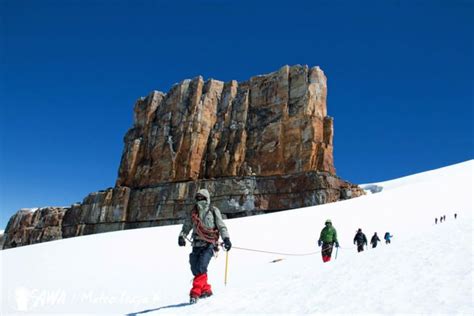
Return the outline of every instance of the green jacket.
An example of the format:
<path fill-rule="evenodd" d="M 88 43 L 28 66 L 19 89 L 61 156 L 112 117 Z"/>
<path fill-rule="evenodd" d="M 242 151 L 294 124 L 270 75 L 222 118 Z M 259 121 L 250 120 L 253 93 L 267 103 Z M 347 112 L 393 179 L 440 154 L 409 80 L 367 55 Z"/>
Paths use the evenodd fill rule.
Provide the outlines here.
<path fill-rule="evenodd" d="M 320 236 L 320 240 L 324 243 L 333 243 L 338 242 L 337 237 L 337 233 L 335 228 L 331 225 L 325 226 L 322 230 Z"/>
<path fill-rule="evenodd" d="M 228 230 L 222 218 L 220 210 L 216 207 L 210 205 L 210 195 L 207 189 L 202 189 L 197 192 L 206 197 L 207 200 L 206 207 L 199 211 L 199 216 L 202 222 L 208 229 L 217 228 L 219 232 L 222 239 L 229 238 Z M 200 239 L 199 236 L 195 233 L 195 229 L 194 224 L 191 217 L 191 211 L 187 213 L 184 221 L 180 235 L 186 237 L 193 228 L 193 246 L 201 246 L 206 243 Z"/>

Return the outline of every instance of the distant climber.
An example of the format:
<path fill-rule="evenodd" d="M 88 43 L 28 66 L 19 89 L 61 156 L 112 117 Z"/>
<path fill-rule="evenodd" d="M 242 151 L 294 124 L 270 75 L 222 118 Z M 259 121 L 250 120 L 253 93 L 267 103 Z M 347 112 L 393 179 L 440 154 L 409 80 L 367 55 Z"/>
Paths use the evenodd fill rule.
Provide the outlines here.
<path fill-rule="evenodd" d="M 196 303 L 199 298 L 205 298 L 213 295 L 210 284 L 207 283 L 207 269 L 210 261 L 218 247 L 219 234 L 222 236 L 225 250 L 229 251 L 232 246 L 226 226 L 223 220 L 219 209 L 210 204 L 210 195 L 207 189 L 201 189 L 195 196 L 195 204 L 191 211 L 187 214 L 178 239 L 179 246 L 186 246 L 185 240 L 191 229 L 193 229 L 192 238 L 192 244 L 193 248 L 189 258 L 191 269 L 194 276 L 193 285 L 190 294 L 190 304 Z"/>
<path fill-rule="evenodd" d="M 443 219 L 443 217 L 441 215 L 439 222 L 442 223 Z"/>
<path fill-rule="evenodd" d="M 364 244 L 367 245 L 367 240 L 366 235 L 362 232 L 363 231 L 359 228 L 354 238 L 354 244 L 357 244 L 357 250 L 358 252 L 362 252 L 364 249 Z"/>
<path fill-rule="evenodd" d="M 384 241 L 385 239 L 386 244 L 390 244 L 391 242 L 391 238 L 394 236 L 389 234 L 391 233 L 387 232 L 386 232 L 384 236 Z"/>
<path fill-rule="evenodd" d="M 331 258 L 333 248 L 334 244 L 338 249 L 339 245 L 337 238 L 337 233 L 336 229 L 332 225 L 331 219 L 327 219 L 325 223 L 325 227 L 321 231 L 319 240 L 318 241 L 318 246 L 322 247 L 322 258 L 323 262 L 328 262 Z"/>
<path fill-rule="evenodd" d="M 377 244 L 380 240 L 376 232 L 375 232 L 371 239 L 370 244 L 371 242 L 372 248 L 376 248 Z"/>
<path fill-rule="evenodd" d="M 457 213 L 455 213 L 454 216 L 455 220 L 457 217 Z"/>
<path fill-rule="evenodd" d="M 438 218 L 435 218 L 435 224 L 437 224 L 438 220 Z"/>

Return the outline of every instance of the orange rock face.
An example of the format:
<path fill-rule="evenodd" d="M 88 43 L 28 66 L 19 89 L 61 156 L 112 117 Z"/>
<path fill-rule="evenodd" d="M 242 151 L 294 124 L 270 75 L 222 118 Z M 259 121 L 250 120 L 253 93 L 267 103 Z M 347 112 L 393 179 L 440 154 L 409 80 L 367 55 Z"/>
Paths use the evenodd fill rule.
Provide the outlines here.
<path fill-rule="evenodd" d="M 212 79 L 205 82 L 199 77 L 176 84 L 167 94 L 155 92 L 137 102 L 135 106 L 135 122 L 133 128 L 127 133 L 118 178 L 116 185 L 136 188 L 152 186 L 160 183 L 235 176 L 255 175 L 259 176 L 284 175 L 308 171 L 322 171 L 335 174 L 332 155 L 333 121 L 327 114 L 326 102 L 327 90 L 326 77 L 319 67 L 285 66 L 278 71 L 265 75 L 253 77 L 248 81 L 240 83 L 233 81 L 226 83 Z"/>

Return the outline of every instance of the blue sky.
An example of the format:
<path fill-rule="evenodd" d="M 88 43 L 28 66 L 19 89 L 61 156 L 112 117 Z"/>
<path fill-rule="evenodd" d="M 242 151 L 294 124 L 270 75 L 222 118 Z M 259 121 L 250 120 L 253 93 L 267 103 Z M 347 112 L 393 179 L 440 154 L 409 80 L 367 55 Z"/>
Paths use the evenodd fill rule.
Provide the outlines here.
<path fill-rule="evenodd" d="M 0 195 L 0 230 L 18 208 L 54 205 L 67 205 L 82 200 L 88 193 L 114 185 L 122 151 L 124 134 L 131 127 L 135 100 L 153 90 L 167 91 L 173 83 L 200 75 L 221 80 L 245 80 L 254 75 L 271 72 L 286 64 L 320 65 L 328 77 L 328 113 L 335 118 L 335 162 L 338 175 L 356 183 L 380 181 L 465 161 L 473 158 L 473 31 L 474 1 L 289 1 L 285 3 L 274 1 L 47 1 L 0 0 Z"/>

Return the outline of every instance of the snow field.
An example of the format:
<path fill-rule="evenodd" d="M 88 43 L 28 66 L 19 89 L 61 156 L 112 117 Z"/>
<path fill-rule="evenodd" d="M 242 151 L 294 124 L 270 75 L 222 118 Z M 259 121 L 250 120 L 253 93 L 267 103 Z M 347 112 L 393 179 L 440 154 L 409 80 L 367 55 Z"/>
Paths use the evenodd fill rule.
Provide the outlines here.
<path fill-rule="evenodd" d="M 309 253 L 320 250 L 316 243 L 325 220 L 330 218 L 338 232 L 341 247 L 330 263 L 322 264 L 320 254 L 299 257 L 249 252 L 234 248 L 229 253 L 228 285 L 224 287 L 225 254 L 222 250 L 209 266 L 209 276 L 215 295 L 192 306 L 183 306 L 187 301 L 192 278 L 188 262 L 190 247 L 177 247 L 179 225 L 115 232 L 74 238 L 0 251 L 2 314 L 28 313 L 136 314 L 274 314 L 333 314 L 337 313 L 364 314 L 470 314 L 474 312 L 472 290 L 472 252 L 473 160 L 463 163 L 399 179 L 375 184 L 384 188 L 382 192 L 341 202 L 258 216 L 226 220 L 233 246 L 289 253 Z M 361 228 L 369 240 L 376 230 L 382 242 L 377 247 L 358 254 L 352 240 L 357 228 Z M 383 236 L 387 230 L 394 236 L 390 245 L 384 245 Z M 446 222 L 434 226 L 434 218 L 446 215 Z M 275 263 L 268 263 L 275 259 L 284 259 Z M 459 215 L 456 221 L 453 216 L 456 211 Z"/>

